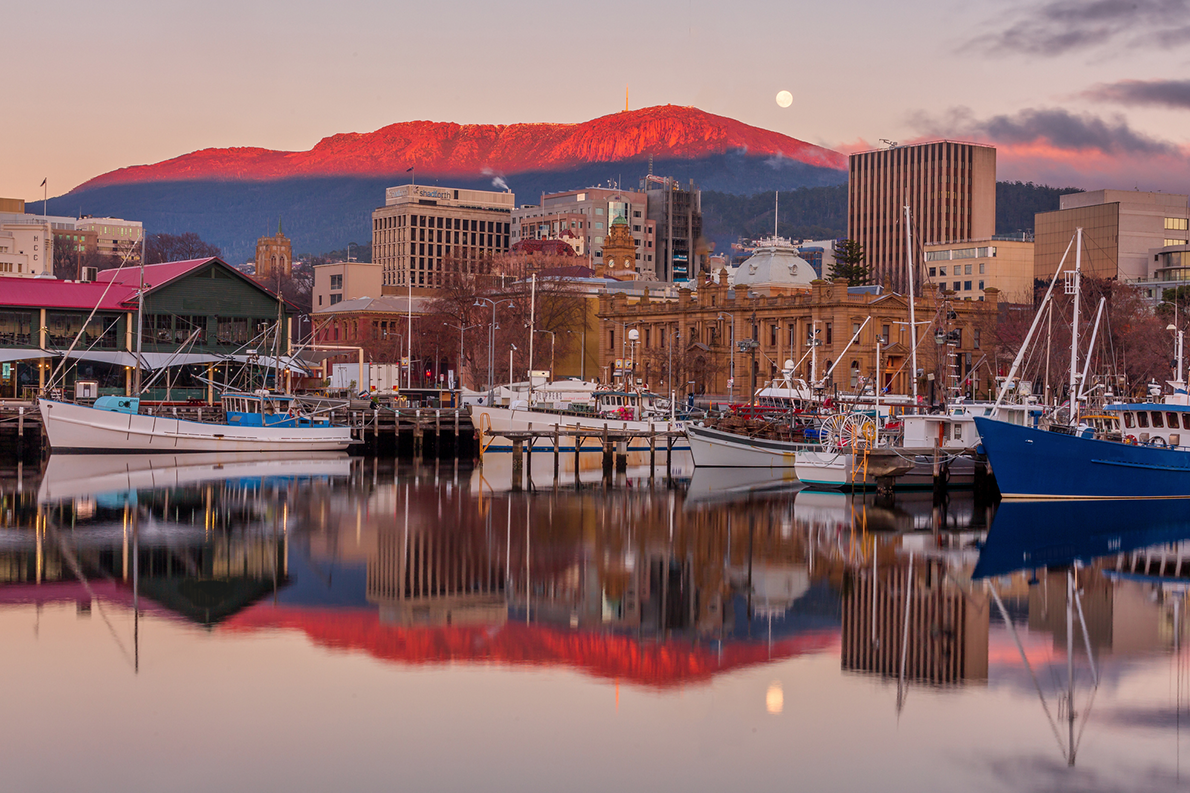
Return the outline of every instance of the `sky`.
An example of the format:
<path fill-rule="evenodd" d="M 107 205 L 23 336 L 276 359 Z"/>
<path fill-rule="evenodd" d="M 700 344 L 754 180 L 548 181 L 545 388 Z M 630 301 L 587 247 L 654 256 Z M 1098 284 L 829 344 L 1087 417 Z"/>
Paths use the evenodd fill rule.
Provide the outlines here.
<path fill-rule="evenodd" d="M 998 0 L 966 5 L 940 0 L 807 2 L 680 0 L 640 3 L 613 0 L 587 5 L 526 0 L 511 4 L 456 0 L 414 4 L 377 0 L 262 2 L 258 0 L 107 0 L 44 0 L 5 8 L 5 123 L 0 124 L 0 196 L 40 198 L 44 178 L 53 197 L 96 175 L 127 165 L 151 163 L 207 147 L 245 146 L 304 151 L 332 133 L 368 132 L 399 121 L 428 120 L 465 123 L 578 122 L 623 110 L 627 88 L 629 106 L 688 105 L 842 151 L 944 137 L 996 144 L 1000 177 L 1063 186 L 1190 191 L 1190 0 Z M 795 97 L 787 109 L 774 101 L 782 89 Z"/>

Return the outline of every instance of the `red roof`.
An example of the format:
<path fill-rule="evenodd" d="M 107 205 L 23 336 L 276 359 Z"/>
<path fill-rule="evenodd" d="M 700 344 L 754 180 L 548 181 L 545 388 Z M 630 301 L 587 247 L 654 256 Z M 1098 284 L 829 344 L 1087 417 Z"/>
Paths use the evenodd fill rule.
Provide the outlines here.
<path fill-rule="evenodd" d="M 217 259 L 213 257 L 146 265 L 144 269 L 144 282 L 152 288 L 157 287 L 183 276 L 192 271 Z M 102 282 L 112 281 L 119 284 L 128 284 L 135 288 L 140 282 L 140 267 L 128 266 L 100 271 L 97 275 L 97 281 Z"/>
<path fill-rule="evenodd" d="M 135 302 L 135 285 L 129 286 L 122 283 L 109 284 L 104 282 L 88 283 L 67 282 L 55 279 L 16 277 L 0 277 L 0 303 L 7 307 L 36 307 L 89 310 L 98 306 L 100 310 L 113 311 L 127 311 Z"/>

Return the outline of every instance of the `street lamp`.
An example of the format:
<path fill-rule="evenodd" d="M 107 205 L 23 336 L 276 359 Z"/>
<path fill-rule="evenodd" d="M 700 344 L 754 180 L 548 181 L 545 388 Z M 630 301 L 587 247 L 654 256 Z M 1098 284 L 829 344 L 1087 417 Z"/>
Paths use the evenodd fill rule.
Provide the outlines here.
<path fill-rule="evenodd" d="M 720 312 L 717 315 L 717 321 L 726 317 L 732 320 L 731 333 L 728 343 L 730 356 L 728 385 L 729 395 L 729 406 L 734 400 L 734 384 L 735 372 L 734 363 L 735 341 L 735 319 L 734 315 L 730 315 Z"/>
<path fill-rule="evenodd" d="M 510 389 L 514 381 L 513 378 L 513 357 L 514 351 L 519 351 L 516 345 L 510 342 L 510 348 L 509 353 L 510 357 L 509 374 L 509 384 Z"/>
<path fill-rule="evenodd" d="M 462 387 L 462 364 L 463 356 L 464 334 L 465 330 L 476 328 L 481 326 L 479 324 L 463 326 L 464 325 L 454 325 L 450 323 L 443 323 L 445 326 L 460 330 L 460 342 L 458 350 L 458 357 L 457 364 L 458 368 L 459 386 Z"/>
<path fill-rule="evenodd" d="M 498 306 L 498 301 L 483 297 L 479 297 L 473 305 L 476 307 L 482 307 L 484 303 L 490 303 L 492 308 L 492 318 L 489 333 L 488 376 L 489 394 L 487 404 L 491 407 L 494 394 L 494 330 L 496 326 L 496 310 Z M 514 305 L 510 302 L 507 306 L 511 307 Z"/>
<path fill-rule="evenodd" d="M 639 342 L 640 334 L 638 329 L 634 328 L 627 333 L 629 343 L 630 355 L 630 387 L 635 387 L 636 383 L 635 372 L 635 351 L 636 347 Z"/>
<path fill-rule="evenodd" d="M 555 352 L 556 332 L 545 330 L 534 330 L 533 332 L 538 333 L 549 334 L 551 337 L 551 356 L 550 379 L 553 380 L 554 376 Z"/>

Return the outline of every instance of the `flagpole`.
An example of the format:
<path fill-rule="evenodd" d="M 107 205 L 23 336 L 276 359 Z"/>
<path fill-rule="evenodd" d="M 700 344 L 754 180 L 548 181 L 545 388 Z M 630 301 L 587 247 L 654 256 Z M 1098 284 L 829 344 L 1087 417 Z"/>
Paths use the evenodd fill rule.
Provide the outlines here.
<path fill-rule="evenodd" d="M 47 209 L 48 201 L 48 185 L 47 187 L 48 178 L 44 178 L 42 183 L 43 191 L 43 215 L 48 215 Z"/>

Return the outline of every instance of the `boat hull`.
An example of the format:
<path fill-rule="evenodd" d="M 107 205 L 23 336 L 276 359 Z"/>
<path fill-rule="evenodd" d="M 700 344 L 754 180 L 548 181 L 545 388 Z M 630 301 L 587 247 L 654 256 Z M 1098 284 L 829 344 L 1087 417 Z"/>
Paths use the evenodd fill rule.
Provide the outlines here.
<path fill-rule="evenodd" d="M 863 458 L 846 452 L 809 451 L 798 455 L 795 471 L 800 481 L 813 488 L 852 490 L 874 489 L 877 485 L 876 477 L 863 469 Z M 897 489 L 930 488 L 934 487 L 933 460 L 930 456 L 919 455 L 914 458 L 914 467 L 906 473 L 896 476 L 894 486 Z M 951 487 L 971 487 L 974 482 L 975 463 L 969 457 L 957 457 L 950 461 L 947 476 L 947 485 Z"/>
<path fill-rule="evenodd" d="M 807 448 L 806 444 L 797 444 L 781 441 L 753 438 L 712 428 L 688 425 L 686 431 L 695 465 L 699 467 L 740 467 L 794 469 L 798 452 Z"/>
<path fill-rule="evenodd" d="M 1003 497 L 1010 499 L 1107 499 L 1190 498 L 1190 455 L 1188 451 L 1108 441 L 1019 426 L 977 416 L 976 421 L 983 446 Z"/>
<path fill-rule="evenodd" d="M 51 449 L 56 454 L 83 453 L 127 453 L 278 452 L 343 451 L 353 443 L 349 427 L 243 427 L 192 421 L 171 417 L 124 413 L 97 409 L 91 407 L 41 399 L 39 408 Z"/>

